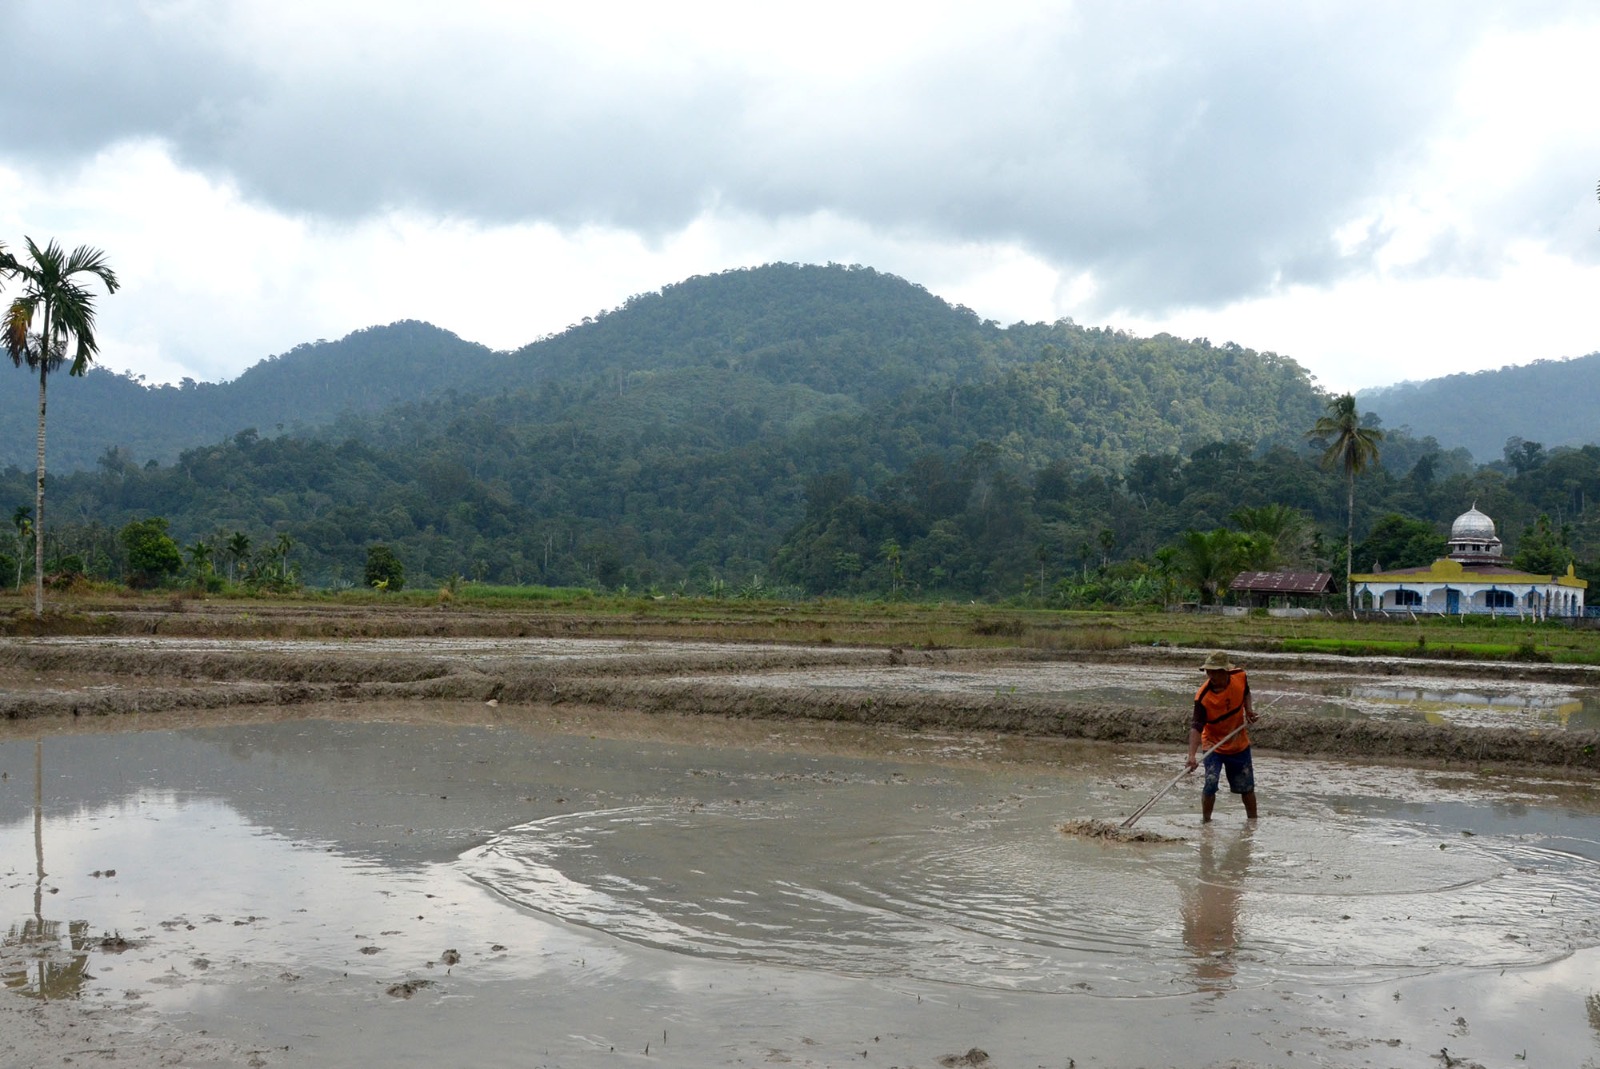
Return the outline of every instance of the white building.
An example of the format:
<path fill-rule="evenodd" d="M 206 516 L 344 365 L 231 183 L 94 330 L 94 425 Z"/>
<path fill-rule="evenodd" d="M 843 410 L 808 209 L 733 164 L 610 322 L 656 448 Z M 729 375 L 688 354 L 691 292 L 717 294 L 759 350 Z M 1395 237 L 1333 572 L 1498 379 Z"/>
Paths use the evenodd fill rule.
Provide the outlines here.
<path fill-rule="evenodd" d="M 1564 576 L 1525 573 L 1503 561 L 1501 540 L 1496 536 L 1493 521 L 1474 507 L 1454 520 L 1446 555 L 1427 567 L 1377 571 L 1349 576 L 1358 607 L 1390 611 L 1444 614 L 1507 614 L 1539 618 L 1584 616 L 1587 581 L 1576 577 L 1570 563 Z"/>

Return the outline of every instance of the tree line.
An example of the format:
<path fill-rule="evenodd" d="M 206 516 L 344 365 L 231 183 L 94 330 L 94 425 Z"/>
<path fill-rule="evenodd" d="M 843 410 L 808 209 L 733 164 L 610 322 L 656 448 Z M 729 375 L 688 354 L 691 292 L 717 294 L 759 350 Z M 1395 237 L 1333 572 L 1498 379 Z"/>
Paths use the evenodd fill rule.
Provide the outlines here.
<path fill-rule="evenodd" d="M 580 456 L 556 448 L 575 428 L 554 426 L 534 440 L 546 468 L 536 508 L 482 480 L 459 456 L 439 453 L 398 456 L 361 443 L 251 437 L 190 456 L 172 468 L 147 468 L 108 457 L 99 472 L 67 475 L 54 487 L 63 513 L 125 516 L 115 522 L 63 520 L 47 536 L 47 574 L 72 573 L 139 584 L 372 586 L 372 550 L 409 585 L 445 585 L 458 579 L 660 593 L 1022 598 L 1066 608 L 1223 600 L 1237 570 L 1303 569 L 1335 572 L 1424 565 L 1442 554 L 1450 520 L 1474 504 L 1494 518 L 1519 567 L 1557 573 L 1573 561 L 1583 577 L 1596 577 L 1600 530 L 1592 503 L 1600 489 L 1600 447 L 1516 452 L 1522 464 L 1470 465 L 1429 441 L 1390 431 L 1352 503 L 1350 473 L 1322 462 L 1331 444 L 1322 435 L 1294 445 L 1215 441 L 1185 453 L 1142 454 L 1120 475 L 1089 474 L 1061 459 L 1030 469 L 990 442 L 924 453 L 876 481 L 825 453 L 809 465 L 761 440 L 713 459 L 592 448 Z M 0 563 L 20 585 L 31 577 L 20 555 Z M 21 472 L 0 473 L 0 491 L 22 487 Z M 464 426 L 461 435 L 482 442 L 490 427 Z M 125 535 L 131 527 L 145 538 L 138 549 Z"/>

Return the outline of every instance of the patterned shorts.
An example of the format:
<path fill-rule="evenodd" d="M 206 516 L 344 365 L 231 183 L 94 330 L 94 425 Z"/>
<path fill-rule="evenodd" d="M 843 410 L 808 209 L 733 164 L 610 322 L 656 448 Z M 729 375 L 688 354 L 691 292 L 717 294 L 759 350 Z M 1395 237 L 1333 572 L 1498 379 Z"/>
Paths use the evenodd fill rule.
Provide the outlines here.
<path fill-rule="evenodd" d="M 1205 775 L 1203 794 L 1214 795 L 1218 793 L 1221 774 L 1225 769 L 1231 793 L 1237 794 L 1253 793 L 1254 789 L 1253 770 L 1250 747 L 1233 754 L 1211 754 L 1206 756 L 1203 764 Z"/>

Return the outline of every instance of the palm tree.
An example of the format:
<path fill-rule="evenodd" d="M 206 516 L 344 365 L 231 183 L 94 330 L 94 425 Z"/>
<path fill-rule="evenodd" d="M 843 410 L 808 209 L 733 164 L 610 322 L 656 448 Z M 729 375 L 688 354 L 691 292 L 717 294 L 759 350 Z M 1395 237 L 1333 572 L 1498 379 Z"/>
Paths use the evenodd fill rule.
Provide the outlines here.
<path fill-rule="evenodd" d="M 27 545 L 32 539 L 33 526 L 32 519 L 32 509 L 25 505 L 17 505 L 13 515 L 17 551 L 16 568 L 16 588 L 20 593 L 24 562 L 23 556 Z"/>
<path fill-rule="evenodd" d="M 235 531 L 227 543 L 227 549 L 230 556 L 229 579 L 231 583 L 235 580 L 236 566 L 242 572 L 242 566 L 248 558 L 252 540 L 243 532 Z"/>
<path fill-rule="evenodd" d="M 279 559 L 279 573 L 280 579 L 287 581 L 289 574 L 288 557 L 296 541 L 288 532 L 280 532 L 277 537 L 274 548 L 275 554 Z"/>
<path fill-rule="evenodd" d="M 1215 602 L 1223 587 L 1240 571 L 1239 564 L 1242 537 L 1224 527 L 1207 532 L 1190 529 L 1182 532 L 1176 546 L 1175 564 L 1178 574 L 1199 591 L 1201 605 L 1208 605 Z"/>
<path fill-rule="evenodd" d="M 14 365 L 39 372 L 39 401 L 36 452 L 36 497 L 34 513 L 35 569 L 35 616 L 43 616 L 46 401 L 47 376 L 65 361 L 69 340 L 77 340 L 68 374 L 82 376 L 99 350 L 94 335 L 94 295 L 78 278 L 87 275 L 99 278 L 110 294 L 120 285 L 100 250 L 81 245 L 68 254 L 53 240 L 42 251 L 31 238 L 25 238 L 29 258 L 17 262 L 12 274 L 23 282 L 23 292 L 11 301 L 4 321 L 5 343 Z M 40 322 L 37 333 L 31 332 L 36 319 Z"/>
<path fill-rule="evenodd" d="M 1256 507 L 1240 507 L 1230 514 L 1229 519 L 1244 533 L 1262 536 L 1268 546 L 1264 566 L 1275 567 L 1283 563 L 1298 563 L 1301 559 L 1306 533 L 1305 516 L 1296 509 L 1279 502 Z"/>
<path fill-rule="evenodd" d="M 213 546 L 201 539 L 187 549 L 195 572 L 195 577 L 199 586 L 204 588 L 208 575 L 212 572 L 211 561 L 213 554 Z"/>
<path fill-rule="evenodd" d="M 1353 593 L 1348 580 L 1352 570 L 1354 494 L 1355 477 L 1368 467 L 1378 462 L 1383 432 L 1376 428 L 1362 426 L 1355 399 L 1351 393 L 1332 398 L 1327 404 L 1328 414 L 1318 419 L 1313 428 L 1306 433 L 1306 438 L 1327 443 L 1321 461 L 1323 467 L 1331 470 L 1336 467 L 1344 471 L 1348 486 L 1346 578 L 1347 609 L 1353 616 Z"/>

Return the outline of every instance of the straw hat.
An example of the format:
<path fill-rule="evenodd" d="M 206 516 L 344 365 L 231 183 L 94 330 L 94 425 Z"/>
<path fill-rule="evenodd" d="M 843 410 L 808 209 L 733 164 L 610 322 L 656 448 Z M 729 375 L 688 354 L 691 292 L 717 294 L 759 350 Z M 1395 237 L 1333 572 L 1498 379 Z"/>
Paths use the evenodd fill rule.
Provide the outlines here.
<path fill-rule="evenodd" d="M 1200 669 L 1204 671 L 1220 670 L 1233 671 L 1238 667 L 1232 663 L 1227 653 L 1221 650 L 1217 650 L 1208 655 Z"/>

